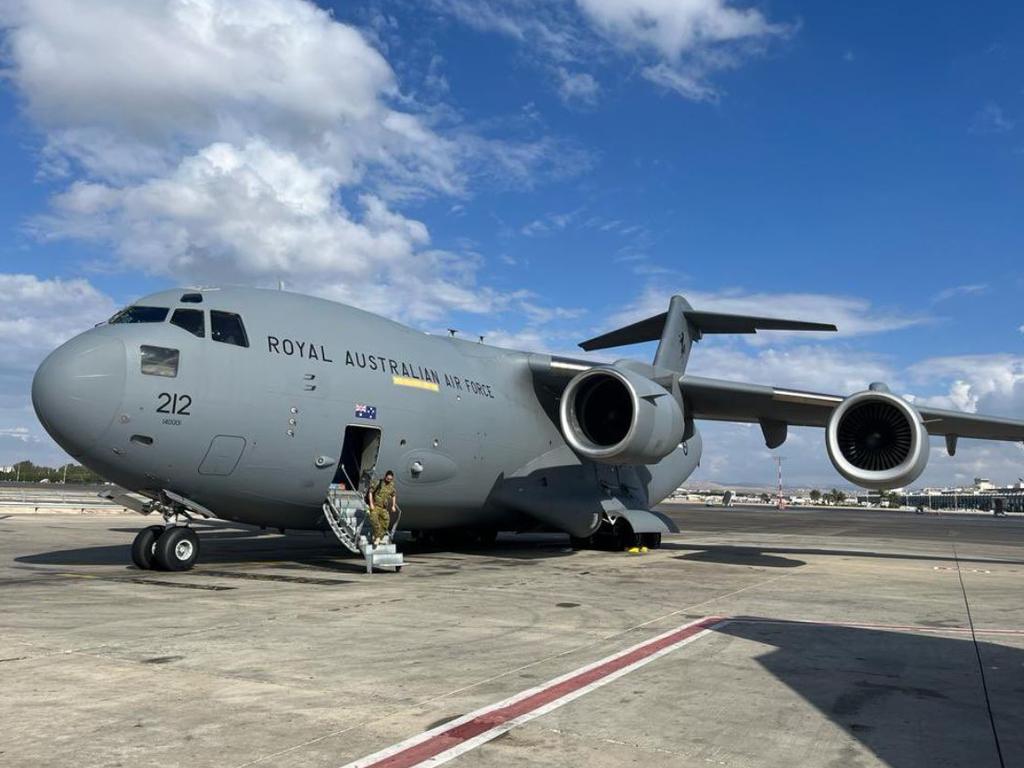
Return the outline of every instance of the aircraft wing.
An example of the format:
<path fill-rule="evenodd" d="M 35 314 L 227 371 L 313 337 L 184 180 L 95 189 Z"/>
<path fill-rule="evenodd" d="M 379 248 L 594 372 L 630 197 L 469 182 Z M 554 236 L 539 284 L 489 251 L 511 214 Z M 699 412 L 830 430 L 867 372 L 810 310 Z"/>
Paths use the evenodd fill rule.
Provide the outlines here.
<path fill-rule="evenodd" d="M 844 400 L 843 396 L 684 375 L 679 382 L 691 415 L 696 419 L 744 422 L 772 422 L 797 426 L 825 426 L 833 410 Z M 1024 421 L 921 406 L 915 406 L 920 413 L 927 431 L 932 435 L 1012 441 L 1024 441 Z"/>

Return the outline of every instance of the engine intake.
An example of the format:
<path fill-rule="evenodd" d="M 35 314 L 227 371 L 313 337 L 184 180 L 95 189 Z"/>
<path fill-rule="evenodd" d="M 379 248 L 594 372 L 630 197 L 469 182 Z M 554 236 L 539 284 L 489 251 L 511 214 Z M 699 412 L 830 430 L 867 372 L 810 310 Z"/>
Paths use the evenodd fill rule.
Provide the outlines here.
<path fill-rule="evenodd" d="M 916 409 L 904 400 L 886 391 L 874 390 L 851 395 L 836 408 L 829 420 L 826 435 L 828 455 L 837 471 L 849 481 L 866 488 L 881 490 L 904 486 L 918 478 L 925 468 L 929 455 L 929 442 L 927 432 Z"/>
<path fill-rule="evenodd" d="M 672 452 L 681 442 L 685 427 L 682 409 L 670 392 L 657 383 L 633 371 L 615 366 L 602 366 L 582 372 L 572 379 L 564 391 L 560 405 L 560 423 L 566 441 L 579 454 L 594 461 L 611 464 L 654 464 Z"/>

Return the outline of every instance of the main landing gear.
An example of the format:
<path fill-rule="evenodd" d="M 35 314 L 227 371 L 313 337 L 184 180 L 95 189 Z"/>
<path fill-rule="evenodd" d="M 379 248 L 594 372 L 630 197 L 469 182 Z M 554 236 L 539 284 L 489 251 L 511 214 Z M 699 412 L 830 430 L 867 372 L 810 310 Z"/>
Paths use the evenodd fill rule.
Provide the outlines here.
<path fill-rule="evenodd" d="M 173 525 L 165 526 L 154 525 L 144 529 L 137 534 L 132 544 L 131 551 L 132 560 L 137 567 L 144 570 L 156 569 L 170 571 L 183 571 L 191 569 L 198 559 L 199 551 L 199 537 L 190 527 Z"/>
<path fill-rule="evenodd" d="M 594 534 L 584 538 L 570 537 L 571 546 L 575 549 L 593 549 L 617 551 L 627 551 L 637 547 L 645 547 L 649 549 L 656 549 L 661 547 L 661 533 L 635 533 L 626 518 L 619 517 L 613 525 L 606 520 Z"/>

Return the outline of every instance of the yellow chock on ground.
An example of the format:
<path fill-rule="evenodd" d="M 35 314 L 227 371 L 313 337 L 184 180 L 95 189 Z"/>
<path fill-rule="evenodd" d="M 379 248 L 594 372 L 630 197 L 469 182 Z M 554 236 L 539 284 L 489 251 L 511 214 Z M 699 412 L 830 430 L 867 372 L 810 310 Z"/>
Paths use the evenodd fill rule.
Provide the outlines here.
<path fill-rule="evenodd" d="M 640 548 L 638 547 L 632 547 L 627 550 L 627 551 L 632 554 L 639 554 L 640 552 Z"/>
<path fill-rule="evenodd" d="M 643 545 L 640 549 L 640 552 L 644 554 L 648 553 L 648 547 L 644 546 Z"/>

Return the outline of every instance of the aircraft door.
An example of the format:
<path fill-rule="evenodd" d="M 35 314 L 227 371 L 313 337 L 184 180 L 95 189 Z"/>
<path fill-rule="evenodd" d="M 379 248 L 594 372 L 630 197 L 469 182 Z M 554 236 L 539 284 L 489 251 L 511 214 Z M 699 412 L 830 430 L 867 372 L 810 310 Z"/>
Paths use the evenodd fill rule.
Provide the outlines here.
<path fill-rule="evenodd" d="M 340 457 L 333 480 L 333 484 L 344 484 L 347 489 L 365 491 L 368 486 L 377 462 L 381 440 L 381 432 L 380 428 L 355 425 L 349 425 L 345 427 Z"/>

